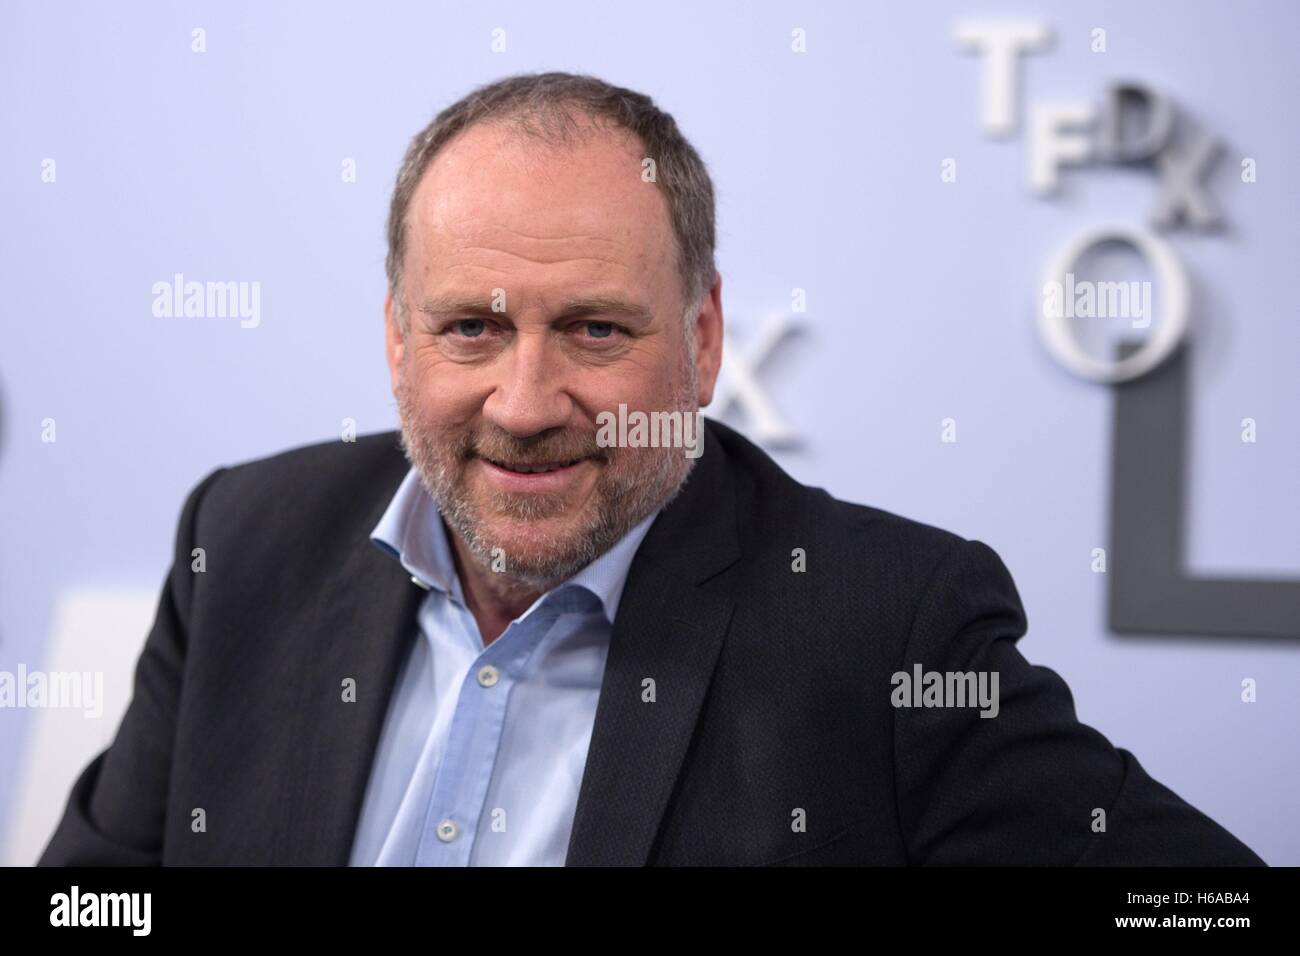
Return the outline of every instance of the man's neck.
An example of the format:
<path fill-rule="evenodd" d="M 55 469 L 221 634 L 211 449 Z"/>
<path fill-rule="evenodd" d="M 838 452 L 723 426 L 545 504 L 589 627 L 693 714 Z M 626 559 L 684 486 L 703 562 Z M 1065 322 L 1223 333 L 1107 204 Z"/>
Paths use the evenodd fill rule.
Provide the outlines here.
<path fill-rule="evenodd" d="M 506 573 L 493 572 L 478 561 L 461 539 L 444 521 L 444 531 L 452 546 L 452 554 L 467 606 L 477 623 L 485 648 L 497 639 L 515 618 L 519 617 L 547 589 L 524 583 Z"/>

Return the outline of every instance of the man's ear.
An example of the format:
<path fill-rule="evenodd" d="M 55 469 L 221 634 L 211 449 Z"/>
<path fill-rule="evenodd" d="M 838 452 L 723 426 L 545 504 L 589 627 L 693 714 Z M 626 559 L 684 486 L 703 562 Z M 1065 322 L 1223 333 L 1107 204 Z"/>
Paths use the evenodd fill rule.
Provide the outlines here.
<path fill-rule="evenodd" d="M 721 296 L 722 282 L 721 274 L 715 271 L 715 277 L 709 293 L 702 302 L 694 323 L 696 366 L 698 385 L 697 400 L 702 409 L 711 403 L 722 360 L 724 321 Z"/>
<path fill-rule="evenodd" d="M 392 390 L 396 393 L 400 376 L 400 370 L 405 348 L 405 338 L 397 323 L 393 296 L 390 288 L 386 296 L 384 304 L 386 351 L 387 362 L 390 370 L 390 379 Z"/>

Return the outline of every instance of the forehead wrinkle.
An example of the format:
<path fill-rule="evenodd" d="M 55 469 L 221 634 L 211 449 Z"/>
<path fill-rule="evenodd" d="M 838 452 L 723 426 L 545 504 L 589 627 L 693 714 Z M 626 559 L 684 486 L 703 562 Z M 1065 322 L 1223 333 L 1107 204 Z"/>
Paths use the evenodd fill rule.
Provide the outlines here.
<path fill-rule="evenodd" d="M 491 217 L 501 213 L 501 205 L 487 204 L 486 212 L 459 208 L 454 199 L 445 196 L 428 204 L 419 220 L 436 235 L 450 238 L 460 234 L 467 239 L 483 241 L 497 234 L 505 234 L 502 238 L 517 238 L 535 242 L 586 241 L 623 246 L 636 238 L 636 225 L 645 224 L 651 227 L 647 232 L 656 239 L 660 239 L 668 232 L 660 216 L 648 220 L 636 210 L 619 218 L 611 216 L 607 205 L 590 203 L 582 206 L 573 205 L 558 207 L 553 204 L 539 204 L 538 211 L 552 214 L 548 216 L 534 215 L 531 210 L 510 217 L 522 223 L 494 221 Z M 530 230 L 545 229 L 548 221 L 553 221 L 554 227 L 549 235 Z M 606 232 L 592 231 L 591 225 L 611 227 Z M 571 213 L 567 222 L 556 213 Z M 570 231 L 572 226 L 579 226 L 579 231 Z M 627 207 L 619 206 L 618 211 L 623 212 Z"/>
<path fill-rule="evenodd" d="M 589 261 L 620 266 L 628 264 L 620 260 L 606 257 L 586 255 L 580 256 L 568 256 L 562 255 L 555 258 L 540 258 L 520 253 L 493 247 L 472 246 L 456 250 L 457 253 L 484 252 L 495 255 L 504 255 L 543 265 L 551 265 L 560 263 Z M 479 266 L 483 268 L 492 268 L 487 266 Z"/>
<path fill-rule="evenodd" d="M 505 224 L 485 222 L 471 217 L 457 217 L 453 219 L 430 217 L 426 222 L 426 244 L 433 252 L 444 252 L 452 258 L 463 252 L 499 253 L 546 263 L 585 258 L 598 259 L 617 264 L 621 261 L 617 256 L 622 252 L 628 256 L 627 265 L 634 265 L 660 256 L 654 247 L 663 247 L 664 231 L 657 227 L 644 236 L 638 236 L 628 227 L 619 228 L 609 235 L 601 235 L 589 232 L 559 232 L 553 235 L 541 235 Z M 583 247 L 598 246 L 601 252 L 608 250 L 613 256 L 596 255 L 559 256 L 534 255 L 529 247 L 535 245 L 545 248 L 546 253 L 559 252 L 555 247 L 565 242 L 584 252 L 591 251 Z M 523 251 L 516 251 L 508 247 L 512 244 L 523 247 Z"/>

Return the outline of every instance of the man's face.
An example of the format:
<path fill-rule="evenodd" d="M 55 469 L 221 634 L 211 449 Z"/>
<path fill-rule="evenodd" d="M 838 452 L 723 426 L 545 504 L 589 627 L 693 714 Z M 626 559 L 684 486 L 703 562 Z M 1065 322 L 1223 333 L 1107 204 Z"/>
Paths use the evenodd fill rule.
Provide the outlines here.
<path fill-rule="evenodd" d="M 473 126 L 444 148 L 425 172 L 407 212 L 407 248 L 402 286 L 407 332 L 397 329 L 391 297 L 388 302 L 388 358 L 407 451 L 453 529 L 483 564 L 500 556 L 511 578 L 546 587 L 576 572 L 676 493 L 693 464 L 682 448 L 599 448 L 596 416 L 605 411 L 694 411 L 710 401 L 721 355 L 720 280 L 706 297 L 689 344 L 684 337 L 683 300 L 667 204 L 654 184 L 642 180 L 642 156 L 632 136 L 608 131 L 586 137 L 574 146 L 556 150 L 492 124 Z"/>

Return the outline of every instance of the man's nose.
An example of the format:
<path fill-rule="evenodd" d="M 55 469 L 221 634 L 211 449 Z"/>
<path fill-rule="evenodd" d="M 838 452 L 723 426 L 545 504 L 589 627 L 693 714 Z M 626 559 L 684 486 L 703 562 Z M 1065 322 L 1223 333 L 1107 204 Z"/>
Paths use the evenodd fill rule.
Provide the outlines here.
<path fill-rule="evenodd" d="M 490 421 L 516 437 L 523 438 L 554 428 L 570 424 L 574 404 L 567 391 L 567 370 L 561 348 L 549 341 L 549 333 L 544 331 L 517 332 L 515 340 L 500 358 L 498 378 L 484 405 L 483 414 Z"/>

